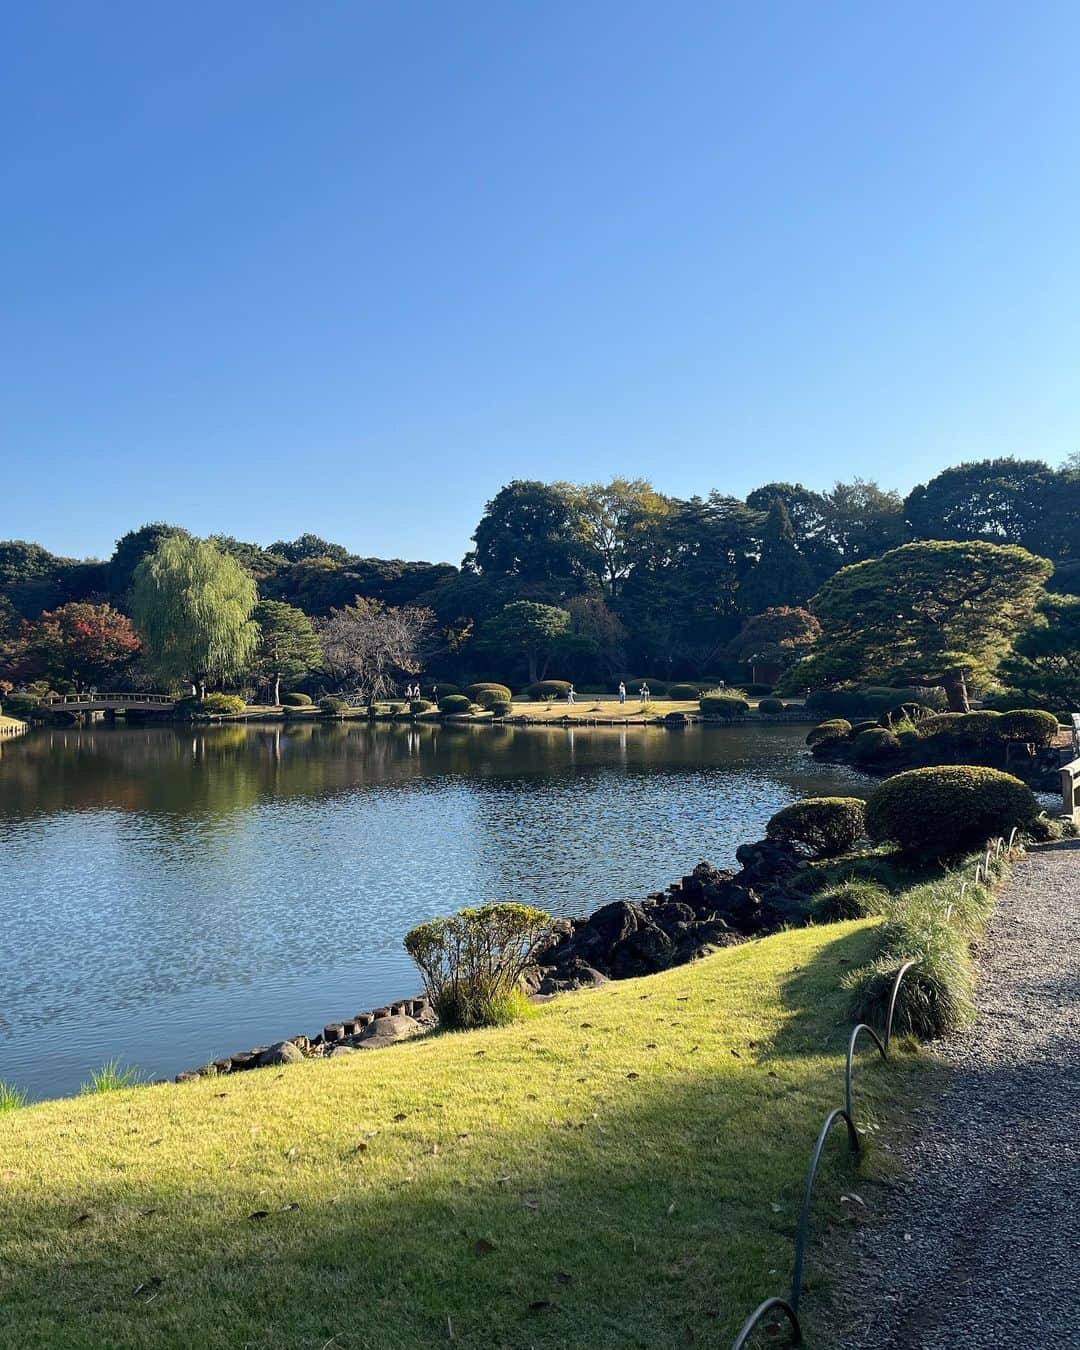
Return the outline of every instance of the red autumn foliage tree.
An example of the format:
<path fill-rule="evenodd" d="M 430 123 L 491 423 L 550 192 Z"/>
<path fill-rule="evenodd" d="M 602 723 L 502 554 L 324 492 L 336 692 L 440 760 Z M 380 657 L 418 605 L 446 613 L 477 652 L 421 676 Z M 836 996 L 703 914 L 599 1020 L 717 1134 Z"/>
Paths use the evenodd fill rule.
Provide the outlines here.
<path fill-rule="evenodd" d="M 74 602 L 41 614 L 38 619 L 24 624 L 17 646 L 16 670 L 20 678 L 72 683 L 78 690 L 95 684 L 107 688 L 127 671 L 140 647 L 139 639 L 127 617 L 107 604 Z"/>

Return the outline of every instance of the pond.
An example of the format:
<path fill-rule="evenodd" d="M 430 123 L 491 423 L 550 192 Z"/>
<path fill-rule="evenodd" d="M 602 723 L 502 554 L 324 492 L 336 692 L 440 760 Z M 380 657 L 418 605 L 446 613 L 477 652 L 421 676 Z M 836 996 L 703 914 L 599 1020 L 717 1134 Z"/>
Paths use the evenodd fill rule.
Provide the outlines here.
<path fill-rule="evenodd" d="M 842 768 L 815 764 L 805 753 L 802 726 L 581 729 L 412 724 L 46 729 L 1 745 L 0 755 L 0 1078 L 42 1098 L 75 1092 L 92 1070 L 113 1057 L 153 1078 L 302 1032 L 418 991 L 418 978 L 401 945 L 404 932 L 421 920 L 468 904 L 513 899 L 568 916 L 662 888 L 703 860 L 731 866 L 738 843 L 759 837 L 770 814 L 796 797 L 821 792 L 861 793 L 859 778 Z"/>

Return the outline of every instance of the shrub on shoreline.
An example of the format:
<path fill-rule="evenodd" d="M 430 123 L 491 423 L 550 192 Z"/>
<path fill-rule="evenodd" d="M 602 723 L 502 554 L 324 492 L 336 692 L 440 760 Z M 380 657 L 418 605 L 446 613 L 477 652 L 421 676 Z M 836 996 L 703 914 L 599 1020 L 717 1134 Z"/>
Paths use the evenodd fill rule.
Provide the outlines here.
<path fill-rule="evenodd" d="M 305 693 L 299 692 L 285 692 L 280 697 L 280 702 L 283 707 L 307 707 L 312 705 L 313 701 L 311 696 Z"/>
<path fill-rule="evenodd" d="M 464 714 L 469 712 L 473 706 L 467 695 L 457 694 L 451 694 L 440 698 L 438 706 L 440 712 L 447 714 Z"/>
<path fill-rule="evenodd" d="M 750 704 L 739 695 L 730 693 L 712 692 L 701 697 L 699 701 L 699 707 L 702 714 L 707 715 L 727 717 L 741 717 L 750 712 Z"/>
<path fill-rule="evenodd" d="M 954 857 L 982 844 L 991 836 L 1008 834 L 1014 826 L 1022 828 L 1032 823 L 1040 813 L 1032 791 L 1021 780 L 995 769 L 969 765 L 955 765 L 909 770 L 883 782 L 870 797 L 866 809 L 867 834 L 877 842 L 893 842 L 906 853 L 929 858 Z"/>
<path fill-rule="evenodd" d="M 813 747 L 828 741 L 841 739 L 849 736 L 852 730 L 851 722 L 841 718 L 835 718 L 823 722 L 814 727 L 807 735 L 805 742 L 808 747 Z"/>
<path fill-rule="evenodd" d="M 785 705 L 782 700 L 770 697 L 762 698 L 758 705 L 758 712 L 768 716 L 779 715 L 785 711 Z"/>
<path fill-rule="evenodd" d="M 464 692 L 478 705 L 483 708 L 488 708 L 497 702 L 510 702 L 512 698 L 512 692 L 507 685 L 491 682 L 469 684 Z"/>
<path fill-rule="evenodd" d="M 553 680 L 540 680 L 527 687 L 526 693 L 533 701 L 545 701 L 549 699 L 565 698 L 571 686 L 569 681 L 551 679 Z"/>
<path fill-rule="evenodd" d="M 790 845 L 806 856 L 817 859 L 837 856 L 851 849 L 864 832 L 864 804 L 860 799 L 841 797 L 804 798 L 783 808 L 772 816 L 766 825 L 766 836 L 772 840 Z"/>
<path fill-rule="evenodd" d="M 329 716 L 338 716 L 342 714 L 347 710 L 349 705 L 344 699 L 334 696 L 325 696 L 319 700 L 318 706 L 322 714 Z"/>

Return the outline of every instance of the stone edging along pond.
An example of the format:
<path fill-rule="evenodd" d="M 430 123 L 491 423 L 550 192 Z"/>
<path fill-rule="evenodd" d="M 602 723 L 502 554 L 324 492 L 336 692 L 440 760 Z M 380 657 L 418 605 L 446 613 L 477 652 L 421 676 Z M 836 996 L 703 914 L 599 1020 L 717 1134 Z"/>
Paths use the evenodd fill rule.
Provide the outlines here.
<path fill-rule="evenodd" d="M 644 976 L 696 960 L 725 947 L 806 921 L 806 898 L 792 885 L 810 866 L 790 845 L 764 840 L 737 848 L 738 871 L 717 869 L 702 861 L 683 879 L 639 902 L 615 901 L 582 918 L 555 920 L 551 938 L 538 952 L 527 982 L 531 997 L 542 1003 L 562 992 L 602 985 L 610 980 Z M 221 1058 L 175 1076 L 178 1083 L 204 1077 L 379 1049 L 436 1027 L 438 1019 L 428 1000 L 421 996 L 401 1000 L 328 1024 L 313 1037 L 302 1035 Z"/>

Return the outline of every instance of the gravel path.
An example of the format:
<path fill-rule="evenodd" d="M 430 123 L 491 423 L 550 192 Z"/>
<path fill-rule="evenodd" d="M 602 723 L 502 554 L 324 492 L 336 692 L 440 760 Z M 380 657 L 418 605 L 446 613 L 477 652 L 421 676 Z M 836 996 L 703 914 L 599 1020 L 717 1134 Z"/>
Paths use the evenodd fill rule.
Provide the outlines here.
<path fill-rule="evenodd" d="M 1080 1348 L 1080 840 L 1043 846 L 1015 865 L 980 949 L 979 1014 L 970 1034 L 940 1042 L 935 1048 L 952 1070 L 949 1082 L 904 1158 L 906 1181 L 887 1197 L 885 1222 L 861 1228 L 856 1238 L 856 1270 L 849 1291 L 866 1311 L 861 1326 L 842 1342 L 851 1350 L 1003 1350 L 1013 1347 Z"/>

